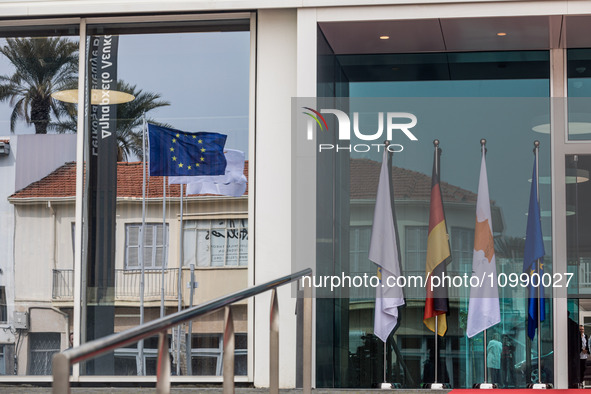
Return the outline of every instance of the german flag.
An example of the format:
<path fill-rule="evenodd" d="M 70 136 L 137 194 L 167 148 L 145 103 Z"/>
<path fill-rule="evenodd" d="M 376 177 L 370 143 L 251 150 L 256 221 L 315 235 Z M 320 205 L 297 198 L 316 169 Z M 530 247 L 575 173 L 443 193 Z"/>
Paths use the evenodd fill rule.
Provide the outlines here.
<path fill-rule="evenodd" d="M 443 336 L 447 329 L 446 315 L 448 311 L 448 289 L 442 286 L 431 288 L 431 283 L 434 276 L 441 277 L 445 272 L 446 265 L 451 261 L 451 256 L 449 242 L 449 237 L 447 231 L 440 187 L 440 173 L 439 158 L 442 150 L 436 147 L 434 156 L 431 193 L 429 226 L 427 246 L 426 267 L 427 282 L 426 287 L 426 297 L 424 315 L 424 323 L 431 331 L 435 332 L 435 324 L 436 316 L 440 316 L 438 319 L 437 335 Z"/>

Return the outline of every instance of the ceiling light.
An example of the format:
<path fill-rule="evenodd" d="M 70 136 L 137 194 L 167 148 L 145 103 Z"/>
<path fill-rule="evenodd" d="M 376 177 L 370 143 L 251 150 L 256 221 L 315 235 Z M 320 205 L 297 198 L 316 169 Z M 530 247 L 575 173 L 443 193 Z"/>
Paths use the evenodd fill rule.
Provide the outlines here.
<path fill-rule="evenodd" d="M 390 36 L 386 35 L 383 35 L 379 37 L 381 41 L 382 40 L 386 40 L 390 39 Z"/>
<path fill-rule="evenodd" d="M 591 134 L 591 122 L 568 122 L 568 134 L 572 135 Z M 532 126 L 532 130 L 539 133 L 548 134 L 550 133 L 550 123 L 543 123 L 545 124 L 540 124 L 533 127 Z"/>
<path fill-rule="evenodd" d="M 588 182 L 590 178 L 590 175 L 588 170 L 583 169 L 567 168 L 565 174 L 565 183 L 568 184 L 581 183 Z M 541 176 L 538 178 L 539 184 L 551 184 L 551 178 L 547 176 Z M 533 182 L 531 178 L 527 180 L 529 183 Z"/>
<path fill-rule="evenodd" d="M 507 33 L 505 32 L 498 32 L 497 35 L 498 36 L 500 37 L 507 36 Z"/>
<path fill-rule="evenodd" d="M 96 105 L 107 105 L 120 104 L 132 101 L 136 98 L 128 93 L 112 90 L 108 90 L 92 89 L 91 94 L 91 104 Z M 78 89 L 73 89 L 71 90 L 58 91 L 51 94 L 54 99 L 64 102 L 71 103 L 78 103 Z"/>

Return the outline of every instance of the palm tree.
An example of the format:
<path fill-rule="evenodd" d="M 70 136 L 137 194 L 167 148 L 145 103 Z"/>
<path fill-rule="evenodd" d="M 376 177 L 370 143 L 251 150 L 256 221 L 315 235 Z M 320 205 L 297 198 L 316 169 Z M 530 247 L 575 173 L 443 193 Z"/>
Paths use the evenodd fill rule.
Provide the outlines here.
<path fill-rule="evenodd" d="M 132 154 L 133 155 L 143 160 L 142 143 L 142 132 L 143 114 L 160 107 L 169 106 L 169 102 L 161 100 L 161 95 L 157 93 L 148 92 L 138 89 L 136 85 L 132 85 L 120 80 L 117 84 L 116 90 L 134 95 L 135 99 L 129 102 L 117 105 L 117 123 L 116 127 L 118 146 L 118 161 L 128 160 Z M 68 112 L 70 118 L 64 121 L 59 121 L 51 124 L 50 128 L 59 133 L 76 132 L 77 126 L 77 117 L 75 111 Z M 149 118 L 145 118 L 148 122 L 153 123 L 160 124 Z"/>
<path fill-rule="evenodd" d="M 62 90 L 67 86 L 71 86 L 77 77 L 78 55 L 78 43 L 65 38 L 51 37 L 49 38 L 7 38 L 4 46 L 0 48 L 0 53 L 8 58 L 15 68 L 14 74 L 0 76 L 0 101 L 8 101 L 13 108 L 10 121 L 11 132 L 14 132 L 17 120 L 23 119 L 27 124 L 34 125 L 36 134 L 46 134 L 50 123 L 51 111 L 58 119 L 64 110 L 62 105 L 51 98 L 51 93 Z"/>
<path fill-rule="evenodd" d="M 11 131 L 14 132 L 17 121 L 22 119 L 28 124 L 34 125 L 36 134 L 46 134 L 49 130 L 60 133 L 77 131 L 77 117 L 75 105 L 61 102 L 52 98 L 51 94 L 58 91 L 77 88 L 78 72 L 78 43 L 64 38 L 52 37 L 54 38 L 7 38 L 4 46 L 0 48 L 0 52 L 16 67 L 13 75 L 0 75 L 0 102 L 8 100 L 13 109 L 10 122 Z M 161 95 L 157 93 L 145 92 L 134 85 L 119 81 L 116 89 L 134 95 L 136 100 L 117 106 L 117 122 L 118 160 L 124 160 L 134 155 L 142 159 L 141 134 L 142 115 L 156 108 L 170 105 L 169 102 L 161 100 Z"/>

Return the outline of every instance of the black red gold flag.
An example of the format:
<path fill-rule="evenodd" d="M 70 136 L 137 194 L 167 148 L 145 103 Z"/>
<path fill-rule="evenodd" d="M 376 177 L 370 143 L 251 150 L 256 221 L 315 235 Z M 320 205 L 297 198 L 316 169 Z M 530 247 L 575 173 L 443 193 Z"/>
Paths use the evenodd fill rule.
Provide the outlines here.
<path fill-rule="evenodd" d="M 437 324 L 437 334 L 443 336 L 447 329 L 446 315 L 448 311 L 448 289 L 443 285 L 443 281 L 435 281 L 439 286 L 432 288 L 432 281 L 434 276 L 441 278 L 445 273 L 446 266 L 451 260 L 451 256 L 449 242 L 449 238 L 446 225 L 440 186 L 440 170 L 439 159 L 441 150 L 436 148 L 434 157 L 432 179 L 429 225 L 427 246 L 426 269 L 427 280 L 426 285 L 426 297 L 424 313 L 424 323 L 431 331 L 435 332 L 435 324 L 436 316 L 439 316 Z"/>

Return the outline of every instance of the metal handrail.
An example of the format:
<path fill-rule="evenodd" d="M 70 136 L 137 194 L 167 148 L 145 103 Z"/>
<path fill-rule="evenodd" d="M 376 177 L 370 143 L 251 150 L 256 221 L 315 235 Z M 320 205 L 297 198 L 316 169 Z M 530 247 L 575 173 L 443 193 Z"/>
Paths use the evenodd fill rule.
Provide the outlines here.
<path fill-rule="evenodd" d="M 226 308 L 225 335 L 230 326 L 233 339 L 233 325 L 229 305 L 273 289 L 271 312 L 271 330 L 278 326 L 278 313 L 276 297 L 276 288 L 312 274 L 312 270 L 308 268 L 301 271 L 206 302 L 202 304 L 161 318 L 130 329 L 88 342 L 78 347 L 66 350 L 53 356 L 53 394 L 70 393 L 69 378 L 71 365 L 97 357 L 108 352 L 126 345 L 132 344 L 151 336 L 159 334 L 159 344 L 157 368 L 157 393 L 170 393 L 170 365 L 166 337 L 167 330 L 184 322 L 222 308 Z M 310 289 L 307 287 L 305 296 L 309 299 L 304 304 L 304 327 L 308 326 L 311 335 L 311 310 Z M 304 335 L 304 371 L 309 372 L 305 368 L 311 368 L 311 339 Z M 224 373 L 224 392 L 234 392 L 233 379 L 228 384 Z M 305 379 L 303 383 L 304 394 L 311 392 L 311 379 Z M 271 342 L 271 352 L 278 351 Z M 224 363 L 226 363 L 226 352 L 224 352 Z M 233 377 L 233 359 L 231 373 Z M 269 382 L 275 382 L 272 377 Z M 275 370 L 276 365 L 271 368 Z"/>

